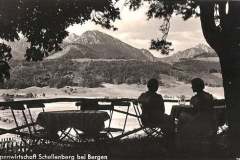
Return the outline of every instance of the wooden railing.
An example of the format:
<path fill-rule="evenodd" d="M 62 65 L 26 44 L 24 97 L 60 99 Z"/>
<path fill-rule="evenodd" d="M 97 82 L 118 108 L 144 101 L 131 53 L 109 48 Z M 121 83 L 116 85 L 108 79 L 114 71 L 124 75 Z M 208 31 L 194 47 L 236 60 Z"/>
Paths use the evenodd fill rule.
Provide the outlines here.
<path fill-rule="evenodd" d="M 17 99 L 13 101 L 7 101 L 1 102 L 0 100 L 0 106 L 7 106 L 17 104 L 37 103 L 48 103 L 65 102 L 76 102 L 86 100 L 94 100 L 108 102 L 108 101 L 111 102 L 129 101 L 136 101 L 136 99 L 132 98 L 47 98 L 45 99 L 27 99 L 17 100 Z M 216 99 L 215 102 L 216 105 L 225 105 L 225 100 L 223 99 Z M 165 99 L 164 102 L 175 103 L 179 102 L 179 100 L 171 99 Z M 188 99 L 184 101 L 187 102 L 191 101 Z"/>
<path fill-rule="evenodd" d="M 0 102 L 0 106 L 4 106 L 7 108 L 6 109 L 13 105 L 20 105 L 32 103 L 48 103 L 67 102 L 79 102 L 89 100 L 94 100 L 104 102 L 119 102 L 137 102 L 137 100 L 132 98 L 117 98 L 113 99 L 107 98 L 50 98 L 46 99 L 25 99 L 19 100 L 17 99 L 13 101 Z M 2 153 L 6 153 L 25 152 L 28 148 L 29 146 L 24 145 L 24 142 L 17 142 L 13 140 L 7 141 L 9 140 L 0 140 L 0 152 Z M 4 134 L 9 133 L 20 135 L 16 132 L 16 130 L 9 130 L 2 128 L 0 128 L 0 133 Z M 223 99 L 219 99 L 221 100 L 215 100 L 214 102 L 215 106 L 221 106 L 225 105 L 225 100 Z M 178 103 L 179 101 L 180 100 L 166 99 L 165 98 L 164 102 L 169 103 Z M 189 102 L 189 100 L 185 100 L 185 102 Z"/>

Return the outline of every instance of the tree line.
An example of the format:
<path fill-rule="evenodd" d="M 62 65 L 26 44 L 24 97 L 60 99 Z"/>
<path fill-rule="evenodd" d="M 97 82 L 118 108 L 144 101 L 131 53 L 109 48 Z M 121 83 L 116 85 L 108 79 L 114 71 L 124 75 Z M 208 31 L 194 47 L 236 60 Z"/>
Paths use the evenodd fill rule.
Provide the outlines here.
<path fill-rule="evenodd" d="M 35 62 L 13 61 L 9 64 L 12 66 L 11 73 L 12 77 L 4 84 L 3 88 L 25 88 L 33 86 L 41 87 L 48 86 L 56 88 L 61 88 L 65 86 L 99 87 L 100 87 L 102 83 L 120 84 L 124 83 L 129 84 L 146 84 L 149 78 L 157 78 L 161 83 L 162 75 L 166 75 L 174 77 L 177 80 L 189 83 L 192 78 L 205 75 L 212 80 L 208 83 L 211 86 L 221 86 L 221 80 L 211 75 L 212 70 L 218 72 L 218 67 L 213 64 L 208 67 L 203 63 L 199 63 L 196 67 L 195 62 L 188 62 L 180 64 L 171 65 L 161 62 L 155 62 L 133 61 L 135 60 L 127 61 L 97 61 L 91 60 L 83 62 L 79 62 L 65 59 L 59 59 L 57 60 L 52 60 L 39 62 Z M 205 66 L 205 70 L 204 68 L 198 72 L 194 71 L 201 66 Z"/>

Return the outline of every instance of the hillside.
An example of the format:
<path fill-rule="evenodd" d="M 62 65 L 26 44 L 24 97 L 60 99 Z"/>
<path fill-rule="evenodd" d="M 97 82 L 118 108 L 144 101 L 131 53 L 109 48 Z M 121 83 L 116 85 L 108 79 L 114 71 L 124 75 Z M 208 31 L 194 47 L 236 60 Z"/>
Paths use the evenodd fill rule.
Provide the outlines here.
<path fill-rule="evenodd" d="M 51 60 L 49 59 L 59 59 L 57 58 L 66 59 L 79 59 L 84 58 L 95 59 L 104 58 L 104 55 L 101 55 L 103 54 L 90 48 L 85 45 L 80 44 L 76 43 L 67 43 L 63 48 L 63 50 L 53 54 L 45 59 Z"/>
<path fill-rule="evenodd" d="M 219 73 L 221 72 L 220 65 L 218 62 L 212 62 L 199 60 L 189 59 L 188 60 L 177 62 L 176 62 L 172 65 L 174 68 L 178 68 L 180 70 L 191 73 L 199 73 L 203 72 L 207 73 L 205 72 L 212 73 Z"/>
<path fill-rule="evenodd" d="M 218 73 L 220 72 L 218 63 L 211 63 L 199 61 L 186 61 L 183 63 L 176 63 L 173 65 L 161 62 L 140 61 L 134 60 L 118 60 L 114 59 L 109 61 L 100 59 L 95 61 L 95 60 L 90 59 L 83 61 L 66 59 L 58 58 L 59 59 L 47 60 L 40 62 L 13 61 L 10 63 L 11 69 L 11 79 L 4 84 L 4 88 L 24 88 L 34 86 L 40 87 L 49 86 L 55 88 L 61 88 L 65 86 L 96 87 L 100 87 L 102 83 L 119 84 L 145 84 L 149 78 L 157 78 L 163 86 L 169 87 L 178 85 L 178 81 L 186 83 L 190 83 L 191 79 L 197 77 L 202 77 L 208 86 L 222 86 L 222 80 Z"/>
<path fill-rule="evenodd" d="M 192 59 L 200 59 L 204 60 L 206 58 L 217 58 L 217 55 L 213 49 L 208 46 L 204 44 L 200 44 L 196 46 L 182 51 L 180 51 L 168 57 L 162 58 L 160 58 L 161 61 L 172 64 L 176 62 Z"/>

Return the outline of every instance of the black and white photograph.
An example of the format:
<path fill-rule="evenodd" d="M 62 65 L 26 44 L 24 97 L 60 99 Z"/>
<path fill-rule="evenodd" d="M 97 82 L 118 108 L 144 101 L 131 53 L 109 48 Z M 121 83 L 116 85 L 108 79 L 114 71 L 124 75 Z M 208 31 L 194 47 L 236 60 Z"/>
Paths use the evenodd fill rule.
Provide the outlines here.
<path fill-rule="evenodd" d="M 210 160 L 214 159 L 239 160 L 240 156 L 240 6 L 240 0 L 0 0 L 0 160 L 176 160 L 180 159 L 189 160 Z"/>

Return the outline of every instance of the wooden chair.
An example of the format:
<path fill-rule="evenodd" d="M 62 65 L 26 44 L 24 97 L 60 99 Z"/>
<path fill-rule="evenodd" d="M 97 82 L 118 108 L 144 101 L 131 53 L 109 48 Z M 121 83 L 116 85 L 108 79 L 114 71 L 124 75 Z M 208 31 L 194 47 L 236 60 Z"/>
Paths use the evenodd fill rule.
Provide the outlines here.
<path fill-rule="evenodd" d="M 125 120 L 124 127 L 125 128 L 128 116 L 131 116 L 136 118 L 139 124 L 139 127 L 129 131 L 127 131 L 121 132 L 123 133 L 113 138 L 115 140 L 119 140 L 125 137 L 129 136 L 145 129 L 146 128 L 142 125 L 140 116 L 141 114 L 141 110 L 140 112 L 139 106 L 137 101 L 131 101 L 131 103 L 129 102 L 125 103 L 127 102 L 122 103 L 122 105 L 120 105 L 120 106 L 124 105 L 122 106 L 127 106 L 127 112 L 122 111 L 115 109 L 115 111 L 121 113 L 126 114 Z M 129 108 L 132 103 L 133 108 L 135 113 L 129 113 Z"/>
<path fill-rule="evenodd" d="M 30 135 L 32 134 L 31 127 L 29 126 L 33 125 L 29 123 L 27 117 L 25 113 L 25 108 L 23 104 L 11 104 L 10 107 L 14 120 L 16 127 L 17 128 L 13 129 L 21 134 L 21 132 L 25 132 L 26 134 L 26 132 L 27 131 L 23 130 L 27 128 L 28 130 L 28 134 Z M 24 122 L 23 123 L 25 124 L 20 124 L 19 121 L 19 116 L 16 115 L 16 112 L 20 112 L 22 117 L 24 118 Z"/>
<path fill-rule="evenodd" d="M 47 142 L 47 138 L 45 130 L 36 123 L 36 119 L 34 116 L 33 118 L 32 111 L 30 110 L 39 108 L 44 112 L 45 105 L 42 103 L 37 103 L 33 102 L 35 103 L 20 104 L 15 104 L 10 106 L 12 112 L 17 128 L 27 128 L 28 130 L 27 132 L 25 129 L 23 136 L 21 136 L 22 134 L 20 131 L 21 140 L 22 139 L 26 145 L 28 145 L 30 150 L 34 148 L 36 146 Z M 22 113 L 23 119 L 24 117 L 25 124 L 20 126 L 17 120 L 18 117 L 16 116 L 15 112 L 16 110 L 20 110 Z M 28 117 L 27 119 L 27 115 L 25 112 L 27 108 L 28 112 Z M 26 109 L 25 107 L 26 105 Z"/>
<path fill-rule="evenodd" d="M 36 109 L 40 109 L 43 112 L 45 112 L 45 105 L 42 103 L 38 103 L 34 102 L 32 103 L 27 103 L 26 105 L 30 119 L 32 125 L 30 127 L 32 130 L 32 134 L 33 132 L 34 136 L 41 136 L 45 135 L 45 131 L 44 128 L 40 127 L 36 122 L 36 117 L 33 117 L 32 112 L 32 110 Z"/>
<path fill-rule="evenodd" d="M 142 116 L 141 104 L 136 101 L 134 104 L 134 109 L 136 113 L 138 116 L 138 121 L 142 129 L 147 135 L 147 136 L 154 137 L 163 137 L 163 133 L 160 125 L 148 123 L 146 121 L 145 124 Z"/>
<path fill-rule="evenodd" d="M 15 123 L 16 127 L 9 130 L 4 131 L 10 133 L 16 134 L 21 136 L 20 137 L 22 141 L 26 148 L 25 152 L 30 152 L 33 148 L 34 145 L 35 147 L 37 143 L 34 143 L 38 141 L 34 140 L 31 139 L 35 139 L 33 137 L 33 131 L 31 130 L 31 126 L 35 125 L 34 124 L 28 121 L 25 111 L 25 107 L 24 104 L 11 104 L 10 107 Z M 20 120 L 23 123 L 21 124 L 20 125 Z M 23 121 L 19 119 L 22 118 L 23 118 Z M 20 115 L 19 113 L 20 111 Z"/>

